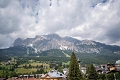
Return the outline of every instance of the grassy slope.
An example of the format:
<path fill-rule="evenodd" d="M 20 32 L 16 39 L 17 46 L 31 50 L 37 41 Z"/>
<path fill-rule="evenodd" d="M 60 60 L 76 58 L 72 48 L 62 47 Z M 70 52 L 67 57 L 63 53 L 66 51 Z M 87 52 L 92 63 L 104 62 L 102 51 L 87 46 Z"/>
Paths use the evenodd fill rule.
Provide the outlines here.
<path fill-rule="evenodd" d="M 36 65 L 41 66 L 39 65 L 48 66 L 49 68 L 49 64 L 44 63 L 32 62 L 33 63 L 28 63 L 20 65 L 19 66 L 19 67 L 23 67 L 25 65 L 29 66 L 28 65 L 30 64 L 32 66 L 38 66 Z"/>
<path fill-rule="evenodd" d="M 20 74 L 28 73 L 32 73 L 34 70 L 34 73 L 37 69 L 36 68 L 28 69 L 21 68 L 17 68 L 15 71 L 17 72 L 15 73 L 22 73 Z"/>
<path fill-rule="evenodd" d="M 32 68 L 26 69 L 21 67 L 25 65 L 26 64 L 23 64 L 18 66 L 22 68 L 17 68 L 15 69 L 16 73 L 22 73 L 20 74 L 29 73 L 36 72 L 37 69 L 36 68 Z M 48 69 L 45 69 L 45 71 L 49 71 L 50 70 L 49 65 L 50 64 L 36 62 L 31 62 L 26 65 L 30 65 L 29 64 L 32 66 L 36 66 L 39 65 L 37 66 L 43 65 L 44 66 L 48 66 Z M 6 65 L 8 66 L 4 65 L 4 67 L 8 68 L 12 65 Z M 0 70 L 0 75 L 2 75 L 2 70 Z"/>

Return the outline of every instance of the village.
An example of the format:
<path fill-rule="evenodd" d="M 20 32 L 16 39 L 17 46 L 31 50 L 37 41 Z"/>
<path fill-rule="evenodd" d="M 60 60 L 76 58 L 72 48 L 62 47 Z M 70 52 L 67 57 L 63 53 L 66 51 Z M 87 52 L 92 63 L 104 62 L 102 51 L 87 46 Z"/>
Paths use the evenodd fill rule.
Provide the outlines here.
<path fill-rule="evenodd" d="M 47 70 L 49 71 L 45 73 L 41 72 L 42 73 L 38 72 L 36 75 L 36 73 L 34 74 L 30 73 L 32 74 L 23 74 L 16 76 L 14 76 L 10 78 L 11 77 L 7 78 L 9 77 L 4 78 L 0 78 L 0 80 L 67 80 L 67 76 L 69 72 L 69 67 L 66 68 L 65 66 L 62 70 L 63 71 L 58 71 L 60 70 L 54 68 Z M 98 66 L 94 65 L 95 69 L 98 74 L 105 74 L 114 73 L 114 77 L 115 75 L 115 73 L 119 73 L 120 75 L 120 60 L 119 60 L 114 63 L 110 63 L 98 65 L 96 65 Z M 79 69 L 83 76 L 84 74 L 87 78 L 87 69 L 85 65 L 84 68 L 81 64 L 81 62 L 79 58 L 77 60 L 79 65 Z M 14 63 L 12 61 L 9 61 L 5 63 L 8 64 L 9 63 L 10 64 Z M 49 66 L 48 65 L 43 67 L 44 69 L 48 69 Z M 37 67 L 40 68 L 42 67 Z"/>

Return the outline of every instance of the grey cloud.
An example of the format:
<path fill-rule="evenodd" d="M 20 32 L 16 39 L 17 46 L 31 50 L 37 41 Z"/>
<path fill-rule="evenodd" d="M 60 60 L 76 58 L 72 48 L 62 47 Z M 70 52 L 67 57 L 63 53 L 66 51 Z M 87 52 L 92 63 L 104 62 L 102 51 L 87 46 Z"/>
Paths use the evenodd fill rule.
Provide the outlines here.
<path fill-rule="evenodd" d="M 120 1 L 118 0 L 74 0 L 76 1 L 70 0 L 58 0 L 50 0 L 13 0 L 15 1 L 9 0 L 0 0 L 0 10 L 0 36 L 8 40 L 2 41 L 4 40 L 0 39 L 0 47 L 7 46 L 17 38 L 20 37 L 25 38 L 29 37 L 33 37 L 36 35 L 42 35 L 50 33 L 57 33 L 62 36 L 67 36 L 78 37 L 81 39 L 88 39 L 100 41 L 109 44 L 118 42 L 120 39 L 119 35 L 120 13 Z M 6 35 L 10 35 L 6 37 Z M 50 5 L 51 3 L 51 7 Z"/>
<path fill-rule="evenodd" d="M 1 19 L 0 24 L 0 34 L 8 34 L 13 32 L 19 30 L 19 19 L 15 17 L 11 16 L 6 16 L 8 15 L 4 16 L 0 16 L 0 21 Z"/>
<path fill-rule="evenodd" d="M 0 0 L 0 7 L 3 8 L 4 8 L 9 5 L 9 4 L 11 0 Z"/>
<path fill-rule="evenodd" d="M 111 42 L 115 42 L 120 40 L 120 24 L 119 24 L 115 26 L 112 27 L 114 28 L 112 28 L 106 32 L 106 36 L 110 39 Z"/>
<path fill-rule="evenodd" d="M 21 3 L 22 8 L 27 8 L 25 7 L 30 8 L 33 10 L 31 11 L 35 11 L 36 5 L 38 4 L 38 0 L 28 0 L 30 1 L 26 0 L 19 0 L 20 5 Z"/>
<path fill-rule="evenodd" d="M 5 48 L 11 46 L 12 46 L 12 42 L 13 42 L 11 37 L 8 35 L 1 35 L 0 33 L 0 48 Z"/>

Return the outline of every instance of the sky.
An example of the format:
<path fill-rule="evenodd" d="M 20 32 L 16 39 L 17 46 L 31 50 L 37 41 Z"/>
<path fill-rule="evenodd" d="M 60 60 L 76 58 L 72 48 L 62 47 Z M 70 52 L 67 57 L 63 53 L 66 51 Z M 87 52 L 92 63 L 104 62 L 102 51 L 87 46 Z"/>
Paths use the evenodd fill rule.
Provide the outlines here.
<path fill-rule="evenodd" d="M 104 43 L 110 45 L 116 45 L 120 46 L 120 0 L 0 0 L 0 48 L 5 48 L 9 47 L 13 44 L 15 39 L 20 38 L 24 38 L 22 39 L 29 38 L 33 38 L 37 35 L 43 35 L 55 33 L 61 36 L 62 37 L 66 36 L 70 36 L 78 39 L 81 40 L 87 39 L 88 40 L 92 40 Z"/>

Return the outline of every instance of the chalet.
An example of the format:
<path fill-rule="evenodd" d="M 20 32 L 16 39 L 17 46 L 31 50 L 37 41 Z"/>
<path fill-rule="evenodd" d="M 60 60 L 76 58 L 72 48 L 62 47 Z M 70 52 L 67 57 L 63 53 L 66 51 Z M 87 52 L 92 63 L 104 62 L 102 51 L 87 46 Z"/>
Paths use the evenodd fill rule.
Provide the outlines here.
<path fill-rule="evenodd" d="M 81 67 L 80 69 L 82 73 L 82 74 L 86 74 L 86 67 Z"/>
<path fill-rule="evenodd" d="M 116 70 L 118 72 L 120 72 L 120 64 L 115 64 Z"/>
<path fill-rule="evenodd" d="M 28 78 L 25 78 L 27 77 L 22 78 L 16 77 L 18 78 L 11 78 L 6 80 L 40 80 L 37 78 L 32 77 Z"/>
<path fill-rule="evenodd" d="M 56 70 L 52 70 L 40 78 L 40 80 L 66 80 L 66 76 L 62 73 L 61 73 Z"/>
<path fill-rule="evenodd" d="M 107 64 L 102 65 L 98 66 L 95 66 L 96 70 L 99 74 L 109 73 L 114 72 L 120 72 L 120 64 L 114 64 L 110 63 L 112 64 L 109 63 Z"/>
<path fill-rule="evenodd" d="M 109 69 L 107 64 L 101 64 L 103 65 L 95 66 L 96 70 L 99 74 L 104 74 L 109 72 Z"/>
<path fill-rule="evenodd" d="M 63 73 L 67 76 L 69 71 L 68 68 L 64 68 L 63 71 Z"/>

